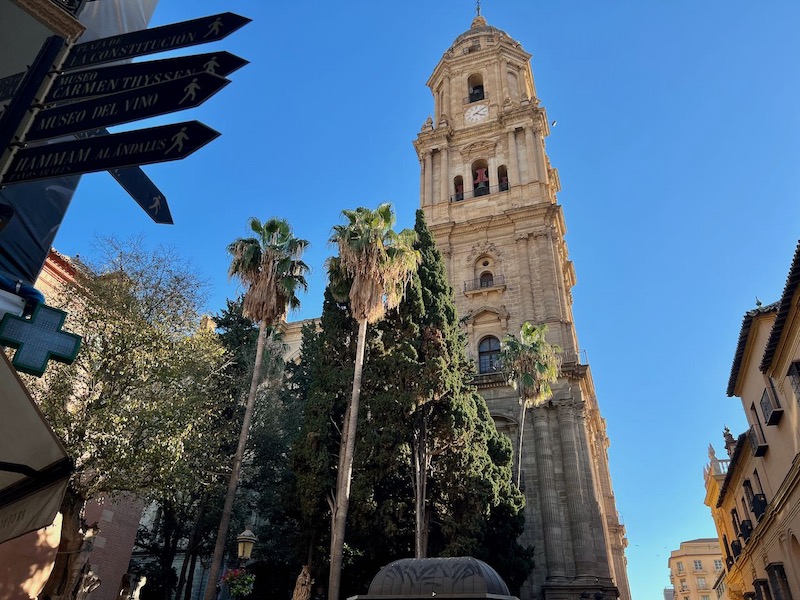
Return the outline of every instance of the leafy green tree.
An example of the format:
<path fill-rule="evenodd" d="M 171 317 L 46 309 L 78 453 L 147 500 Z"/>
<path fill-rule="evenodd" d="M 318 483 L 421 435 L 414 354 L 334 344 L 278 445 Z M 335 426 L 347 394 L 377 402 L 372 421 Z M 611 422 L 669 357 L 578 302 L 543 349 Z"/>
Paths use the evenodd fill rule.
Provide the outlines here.
<path fill-rule="evenodd" d="M 521 328 L 519 340 L 510 333 L 504 338 L 501 350 L 501 362 L 508 381 L 519 394 L 520 409 L 517 462 L 516 467 L 516 485 L 520 486 L 524 426 L 527 409 L 542 404 L 552 397 L 551 385 L 557 381 L 560 369 L 560 348 L 549 343 L 546 338 L 548 329 L 546 324 L 535 326 L 526 321 Z"/>
<path fill-rule="evenodd" d="M 149 253 L 139 244 L 105 240 L 101 248 L 102 256 L 96 264 L 81 264 L 74 284 L 68 285 L 51 303 L 69 312 L 67 327 L 83 335 L 82 347 L 73 365 L 51 364 L 43 378 L 29 381 L 34 397 L 77 465 L 60 510 L 63 515 L 62 539 L 54 570 L 43 593 L 43 598 L 72 598 L 84 574 L 87 558 L 85 536 L 92 533 L 82 518 L 86 500 L 123 492 L 151 498 L 154 490 L 175 490 L 222 468 L 208 451 L 223 434 L 215 417 L 220 375 L 226 358 L 213 333 L 199 329 L 202 288 L 200 281 L 172 251 L 161 248 Z"/>
<path fill-rule="evenodd" d="M 209 582 L 217 582 L 222 561 L 243 457 L 255 404 L 257 390 L 261 380 L 261 365 L 269 327 L 274 325 L 284 318 L 288 310 L 298 308 L 297 289 L 308 289 L 305 277 L 309 267 L 300 259 L 309 242 L 294 236 L 287 220 L 271 219 L 262 224 L 257 218 L 250 218 L 249 225 L 255 236 L 237 239 L 227 247 L 232 259 L 229 269 L 229 276 L 238 278 L 246 288 L 243 305 L 243 315 L 259 323 L 259 332 L 251 382 L 239 439 L 224 504 L 209 574 Z M 216 585 L 208 585 L 204 599 L 214 600 Z"/>
<path fill-rule="evenodd" d="M 363 207 L 342 212 L 347 224 L 334 226 L 330 242 L 338 246 L 339 255 L 328 260 L 328 267 L 334 290 L 343 290 L 346 284 L 351 314 L 359 324 L 352 392 L 347 408 L 342 430 L 335 497 L 332 510 L 331 560 L 328 591 L 330 600 L 339 600 L 344 540 L 350 497 L 352 470 L 366 342 L 367 325 L 379 321 L 387 310 L 397 306 L 418 263 L 418 255 L 412 247 L 414 236 L 412 231 L 404 230 L 399 233 L 393 232 L 395 217 L 390 204 L 380 204 L 375 211 Z"/>

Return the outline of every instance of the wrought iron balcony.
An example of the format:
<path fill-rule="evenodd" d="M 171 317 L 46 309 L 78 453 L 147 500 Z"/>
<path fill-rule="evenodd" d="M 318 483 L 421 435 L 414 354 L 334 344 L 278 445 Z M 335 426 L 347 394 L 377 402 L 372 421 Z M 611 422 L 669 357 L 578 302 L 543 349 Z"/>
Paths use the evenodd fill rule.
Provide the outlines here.
<path fill-rule="evenodd" d="M 745 542 L 748 542 L 751 536 L 753 531 L 753 527 L 752 522 L 749 518 L 745 520 L 741 521 L 739 525 L 740 533 Z"/>
<path fill-rule="evenodd" d="M 760 400 L 760 404 L 764 417 L 766 425 L 777 425 L 781 418 L 784 412 L 778 401 L 768 389 L 765 389 Z"/>
<path fill-rule="evenodd" d="M 504 275 L 498 275 L 491 278 L 492 279 L 482 278 L 464 282 L 464 292 L 468 292 L 492 289 L 499 287 L 505 287 L 505 280 Z"/>
<path fill-rule="evenodd" d="M 495 193 L 506 192 L 509 188 L 508 182 L 505 182 L 498 185 L 478 187 L 472 190 L 466 190 L 463 192 L 454 194 L 450 196 L 450 202 L 457 202 Z"/>
<path fill-rule="evenodd" d="M 577 364 L 584 365 L 588 364 L 587 354 L 585 350 L 566 349 L 561 352 L 562 367 Z"/>
<path fill-rule="evenodd" d="M 768 448 L 768 445 L 760 429 L 754 425 L 751 425 L 748 433 L 751 445 L 753 456 L 758 457 L 763 456 L 766 452 Z"/>
<path fill-rule="evenodd" d="M 730 545 L 732 554 L 733 554 L 734 560 L 738 559 L 742 551 L 742 543 L 738 540 L 733 540 Z"/>
<path fill-rule="evenodd" d="M 768 504 L 765 495 L 762 493 L 756 494 L 751 498 L 750 507 L 755 516 L 757 520 L 760 520 L 765 512 Z"/>

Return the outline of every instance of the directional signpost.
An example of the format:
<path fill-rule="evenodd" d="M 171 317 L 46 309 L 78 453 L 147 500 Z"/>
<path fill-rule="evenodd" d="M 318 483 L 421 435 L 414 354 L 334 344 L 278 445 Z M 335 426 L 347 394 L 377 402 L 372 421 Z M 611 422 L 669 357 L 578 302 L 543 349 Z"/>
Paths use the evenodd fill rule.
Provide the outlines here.
<path fill-rule="evenodd" d="M 173 223 L 165 195 L 137 166 L 183 158 L 217 137 L 219 133 L 197 121 L 193 121 L 130 132 L 108 135 L 104 128 L 198 106 L 230 82 L 224 77 L 249 62 L 225 51 L 137 63 L 88 68 L 104 64 L 220 40 L 251 22 L 248 18 L 227 12 L 206 17 L 109 37 L 75 45 L 69 51 L 52 83 L 38 97 L 44 108 L 32 101 L 45 76 L 29 81 L 19 74 L 0 79 L 0 101 L 13 98 L 6 112 L 16 117 L 30 109 L 34 115 L 12 141 L 8 148 L 9 159 L 0 159 L 0 186 L 67 175 L 108 170 L 156 223 Z M 81 139 L 31 147 L 24 145 L 78 133 Z"/>
<path fill-rule="evenodd" d="M 220 14 L 100 39 L 75 45 L 71 50 L 62 68 L 68 70 L 122 60 L 175 49 L 182 48 L 223 39 L 252 20 L 230 12 Z"/>
<path fill-rule="evenodd" d="M 222 77 L 205 72 L 133 90 L 82 101 L 44 110 L 40 112 L 26 136 L 26 142 L 56 137 L 102 127 L 107 127 L 165 114 L 199 105 L 230 82 Z"/>
<path fill-rule="evenodd" d="M 4 178 L 5 183 L 16 183 L 65 175 L 70 175 L 182 159 L 219 136 L 218 132 L 197 121 L 180 123 L 86 139 L 81 139 L 23 149 L 17 152 Z"/>

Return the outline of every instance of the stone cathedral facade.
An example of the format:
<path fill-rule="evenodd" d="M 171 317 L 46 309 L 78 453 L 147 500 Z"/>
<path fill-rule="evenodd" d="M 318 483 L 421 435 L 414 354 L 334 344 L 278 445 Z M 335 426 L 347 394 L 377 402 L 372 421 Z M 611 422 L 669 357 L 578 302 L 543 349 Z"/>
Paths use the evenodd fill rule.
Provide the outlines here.
<path fill-rule="evenodd" d="M 608 467 L 606 426 L 599 409 L 590 370 L 580 353 L 573 319 L 571 289 L 576 280 L 564 237 L 566 231 L 562 209 L 556 198 L 560 182 L 545 153 L 544 139 L 550 131 L 545 111 L 537 99 L 530 62 L 531 57 L 519 43 L 478 15 L 469 30 L 457 37 L 436 66 L 427 83 L 433 94 L 434 109 L 414 143 L 420 161 L 421 205 L 445 259 L 459 314 L 468 334 L 468 350 L 479 370 L 476 382 L 499 428 L 517 444 L 519 409 L 517 396 L 497 370 L 500 342 L 507 333 L 518 335 L 522 322 L 547 323 L 549 340 L 563 348 L 562 374 L 550 402 L 527 413 L 522 450 L 522 485 L 526 500 L 526 529 L 522 543 L 535 545 L 535 568 L 522 590 L 522 599 L 552 600 L 630 598 L 624 551 L 627 544 L 624 527 L 619 520 Z"/>

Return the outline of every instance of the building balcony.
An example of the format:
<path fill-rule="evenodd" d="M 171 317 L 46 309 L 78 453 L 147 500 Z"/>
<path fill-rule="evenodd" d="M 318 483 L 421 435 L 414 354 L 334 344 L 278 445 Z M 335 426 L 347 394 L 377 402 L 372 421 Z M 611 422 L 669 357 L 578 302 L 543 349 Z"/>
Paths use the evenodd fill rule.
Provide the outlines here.
<path fill-rule="evenodd" d="M 752 521 L 749 518 L 740 522 L 739 527 L 740 533 L 746 544 L 752 535 L 753 529 Z"/>
<path fill-rule="evenodd" d="M 492 194 L 506 192 L 509 190 L 509 186 L 508 182 L 504 182 L 498 185 L 480 185 L 471 190 L 467 190 L 454 194 L 450 196 L 450 202 L 458 202 Z"/>
<path fill-rule="evenodd" d="M 765 512 L 768 504 L 765 496 L 762 492 L 761 494 L 755 494 L 752 498 L 750 502 L 750 507 L 755 516 L 759 522 Z"/>
<path fill-rule="evenodd" d="M 761 430 L 754 425 L 751 425 L 748 434 L 750 441 L 753 456 L 760 457 L 764 455 L 768 449 L 768 445 Z"/>
<path fill-rule="evenodd" d="M 505 289 L 505 279 L 504 275 L 498 275 L 490 278 L 485 277 L 464 282 L 464 286 L 463 290 L 466 295 L 472 292 L 483 292 L 492 290 Z"/>
<path fill-rule="evenodd" d="M 777 425 L 781 418 L 784 412 L 777 400 L 769 390 L 765 389 L 760 400 L 760 404 L 766 425 Z"/>
<path fill-rule="evenodd" d="M 734 560 L 738 559 L 741 554 L 742 550 L 742 543 L 738 540 L 733 540 L 730 545 L 731 551 L 733 555 Z"/>

